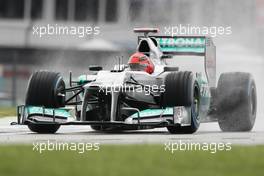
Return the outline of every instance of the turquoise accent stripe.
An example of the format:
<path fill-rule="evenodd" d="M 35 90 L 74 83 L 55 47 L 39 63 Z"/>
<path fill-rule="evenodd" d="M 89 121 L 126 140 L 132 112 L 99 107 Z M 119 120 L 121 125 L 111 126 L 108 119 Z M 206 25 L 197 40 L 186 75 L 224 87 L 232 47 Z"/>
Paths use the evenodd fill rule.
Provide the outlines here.
<path fill-rule="evenodd" d="M 163 115 L 173 115 L 173 108 L 166 108 L 165 110 L 163 109 L 148 109 L 141 111 L 140 111 L 139 115 L 141 116 L 139 117 L 144 117 L 157 116 L 161 115 L 163 112 Z M 135 113 L 130 117 L 136 118 L 139 116 L 137 115 L 139 114 Z"/>
<path fill-rule="evenodd" d="M 34 106 L 27 106 L 26 108 L 25 106 L 25 111 L 29 114 L 27 115 L 38 114 L 42 114 L 46 115 L 53 116 L 53 109 L 54 111 L 55 116 L 57 116 L 67 118 L 71 117 L 71 115 L 69 111 L 69 110 L 62 108 L 55 109 L 51 108 L 46 108 Z"/>
<path fill-rule="evenodd" d="M 180 52 L 178 53 L 184 52 L 201 53 L 205 53 L 206 44 L 206 40 L 205 37 L 165 37 L 167 38 L 161 37 L 157 37 L 156 39 L 159 44 L 161 51 L 166 52 Z"/>

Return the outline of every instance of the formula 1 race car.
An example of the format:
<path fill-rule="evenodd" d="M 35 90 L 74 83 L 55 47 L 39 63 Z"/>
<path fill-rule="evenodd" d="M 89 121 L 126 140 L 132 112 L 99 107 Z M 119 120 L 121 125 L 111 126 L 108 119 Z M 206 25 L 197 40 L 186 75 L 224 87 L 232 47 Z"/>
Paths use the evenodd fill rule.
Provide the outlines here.
<path fill-rule="evenodd" d="M 170 133 L 194 133 L 198 129 L 200 122 L 218 122 L 222 131 L 250 131 L 255 123 L 257 105 L 256 96 L 256 88 L 254 80 L 249 73 L 235 72 L 221 74 L 216 88 L 216 62 L 215 47 L 211 38 L 203 36 L 167 36 L 149 35 L 149 33 L 158 33 L 158 28 L 135 28 L 134 32 L 143 34 L 138 36 L 138 44 L 136 53 L 131 56 L 128 63 L 115 65 L 113 69 L 108 71 L 99 66 L 89 66 L 91 74 L 79 76 L 78 80 L 73 80 L 70 72 L 68 89 L 60 73 L 44 71 L 35 72 L 30 79 L 27 90 L 25 105 L 18 106 L 18 124 L 27 125 L 31 131 L 39 133 L 55 133 L 61 125 L 90 125 L 95 131 L 115 131 L 148 129 L 162 127 L 166 127 Z M 203 58 L 205 74 L 196 73 L 191 70 L 184 70 L 167 64 L 166 60 L 171 59 L 177 60 L 175 56 L 180 57 L 186 55 Z"/>

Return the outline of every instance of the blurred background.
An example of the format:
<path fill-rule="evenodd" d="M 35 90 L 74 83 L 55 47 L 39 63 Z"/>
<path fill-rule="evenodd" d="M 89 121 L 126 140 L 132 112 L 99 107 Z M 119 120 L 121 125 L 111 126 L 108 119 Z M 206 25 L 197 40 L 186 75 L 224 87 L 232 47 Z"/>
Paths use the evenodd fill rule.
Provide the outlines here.
<path fill-rule="evenodd" d="M 135 51 L 137 41 L 137 37 L 132 31 L 134 27 L 158 27 L 162 29 L 166 26 L 190 25 L 201 26 L 232 26 L 232 35 L 215 37 L 214 40 L 217 50 L 217 75 L 225 71 L 250 71 L 254 76 L 258 86 L 260 97 L 262 94 L 262 76 L 264 73 L 264 44 L 264 0 L 229 0 L 0 0 L 0 106 L 14 106 L 18 104 L 23 104 L 26 92 L 27 82 L 31 73 L 39 69 L 43 69 L 62 72 L 67 80 L 70 69 L 76 77 L 79 74 L 87 73 L 89 65 L 100 65 L 109 70 L 117 60 L 116 56 L 124 56 L 124 60 L 128 59 L 129 54 Z M 70 35 L 48 35 L 40 37 L 33 34 L 33 26 L 42 26 L 49 24 L 53 25 L 76 26 L 96 26 L 100 27 L 100 35 L 90 35 L 82 38 Z"/>

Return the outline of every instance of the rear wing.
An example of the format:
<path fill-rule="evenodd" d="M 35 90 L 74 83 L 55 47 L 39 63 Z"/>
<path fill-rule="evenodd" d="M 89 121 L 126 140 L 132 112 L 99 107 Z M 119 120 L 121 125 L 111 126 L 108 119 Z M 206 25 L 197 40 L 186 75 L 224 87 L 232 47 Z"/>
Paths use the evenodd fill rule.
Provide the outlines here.
<path fill-rule="evenodd" d="M 151 38 L 155 38 L 158 44 L 158 46 L 163 53 L 163 54 L 174 55 L 178 55 L 203 56 L 204 58 L 205 70 L 207 78 L 209 82 L 209 86 L 211 87 L 215 87 L 216 85 L 216 48 L 211 38 L 210 37 L 202 36 L 148 36 Z M 145 37 L 143 36 L 139 36 L 138 38 L 138 42 L 143 38 Z"/>
<path fill-rule="evenodd" d="M 159 29 L 157 28 L 134 28 L 134 32 L 137 33 L 143 33 L 145 37 L 147 37 L 149 33 L 158 33 L 159 31 Z"/>

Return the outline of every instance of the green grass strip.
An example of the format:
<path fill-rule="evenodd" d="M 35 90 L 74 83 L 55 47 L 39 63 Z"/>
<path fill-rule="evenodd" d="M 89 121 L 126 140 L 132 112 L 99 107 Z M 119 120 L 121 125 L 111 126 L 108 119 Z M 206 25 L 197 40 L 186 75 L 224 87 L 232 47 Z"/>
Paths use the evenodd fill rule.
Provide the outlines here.
<path fill-rule="evenodd" d="M 107 176 L 158 176 L 173 175 L 188 176 L 192 175 L 199 176 L 221 176 L 225 175 L 232 176 L 246 176 L 251 175 L 258 176 L 263 176 L 264 170 L 264 146 L 233 146 L 231 151 L 220 151 L 214 154 L 204 151 L 177 151 L 172 154 L 164 150 L 164 145 L 101 145 L 99 151 L 88 151 L 83 154 L 73 151 L 45 151 L 41 154 L 32 150 L 32 146 L 1 145 L 0 148 L 0 175 L 11 176 L 19 176 L 23 175 L 28 176 L 49 176 L 53 175 L 62 176 L 70 176 L 89 175 L 94 176 L 98 175 Z"/>

